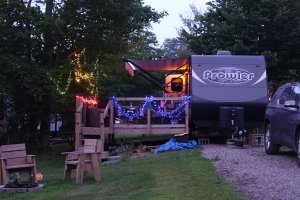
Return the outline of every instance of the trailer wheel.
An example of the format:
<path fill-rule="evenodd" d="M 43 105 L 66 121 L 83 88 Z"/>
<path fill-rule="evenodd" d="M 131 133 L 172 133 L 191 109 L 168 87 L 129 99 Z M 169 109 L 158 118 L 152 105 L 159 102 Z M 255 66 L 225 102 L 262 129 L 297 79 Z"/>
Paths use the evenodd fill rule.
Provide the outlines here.
<path fill-rule="evenodd" d="M 297 161 L 300 168 L 300 132 L 297 133 L 296 146 L 296 148 L 297 152 L 296 150 L 297 157 Z"/>
<path fill-rule="evenodd" d="M 272 139 L 272 135 L 270 127 L 270 124 L 268 124 L 265 129 L 264 139 L 265 147 L 265 152 L 270 155 L 278 154 L 279 150 L 279 145 L 273 143 Z"/>

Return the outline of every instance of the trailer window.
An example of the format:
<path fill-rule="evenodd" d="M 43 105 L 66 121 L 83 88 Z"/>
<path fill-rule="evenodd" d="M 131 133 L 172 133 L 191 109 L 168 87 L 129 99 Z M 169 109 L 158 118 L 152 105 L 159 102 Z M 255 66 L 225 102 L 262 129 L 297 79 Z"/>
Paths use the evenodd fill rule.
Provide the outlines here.
<path fill-rule="evenodd" d="M 181 92 L 183 89 L 183 79 L 181 78 L 172 78 L 171 81 L 171 90 L 175 92 Z"/>

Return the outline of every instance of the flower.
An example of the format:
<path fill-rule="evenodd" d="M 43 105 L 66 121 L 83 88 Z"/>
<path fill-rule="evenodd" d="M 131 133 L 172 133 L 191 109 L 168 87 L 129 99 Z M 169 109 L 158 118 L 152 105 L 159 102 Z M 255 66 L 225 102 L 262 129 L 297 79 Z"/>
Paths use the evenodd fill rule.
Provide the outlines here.
<path fill-rule="evenodd" d="M 36 180 L 36 182 L 41 181 L 43 178 L 43 174 L 41 173 L 37 173 L 35 178 Z"/>

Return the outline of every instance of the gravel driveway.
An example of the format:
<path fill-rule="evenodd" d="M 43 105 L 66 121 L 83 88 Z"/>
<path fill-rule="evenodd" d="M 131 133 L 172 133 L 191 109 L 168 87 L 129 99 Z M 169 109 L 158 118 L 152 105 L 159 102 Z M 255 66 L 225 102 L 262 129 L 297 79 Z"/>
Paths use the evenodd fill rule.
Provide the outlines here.
<path fill-rule="evenodd" d="M 280 154 L 272 156 L 265 153 L 263 147 L 247 147 L 242 149 L 229 145 L 219 145 L 211 144 L 202 146 L 202 155 L 207 158 L 214 161 L 214 165 L 217 171 L 230 181 L 239 189 L 243 191 L 248 195 L 249 199 L 260 200 L 300 200 L 300 169 L 297 164 L 295 155 L 290 149 L 281 149 Z"/>

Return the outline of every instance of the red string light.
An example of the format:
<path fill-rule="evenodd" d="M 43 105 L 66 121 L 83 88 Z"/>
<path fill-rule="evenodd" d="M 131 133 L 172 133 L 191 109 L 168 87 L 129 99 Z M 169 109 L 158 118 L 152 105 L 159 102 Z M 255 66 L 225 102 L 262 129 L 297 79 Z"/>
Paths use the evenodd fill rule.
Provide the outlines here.
<path fill-rule="evenodd" d="M 76 96 L 76 98 L 77 98 L 84 102 L 84 103 L 88 103 L 88 104 L 96 106 L 98 103 L 98 101 L 95 96 L 93 99 L 91 99 L 85 98 L 81 96 Z"/>

